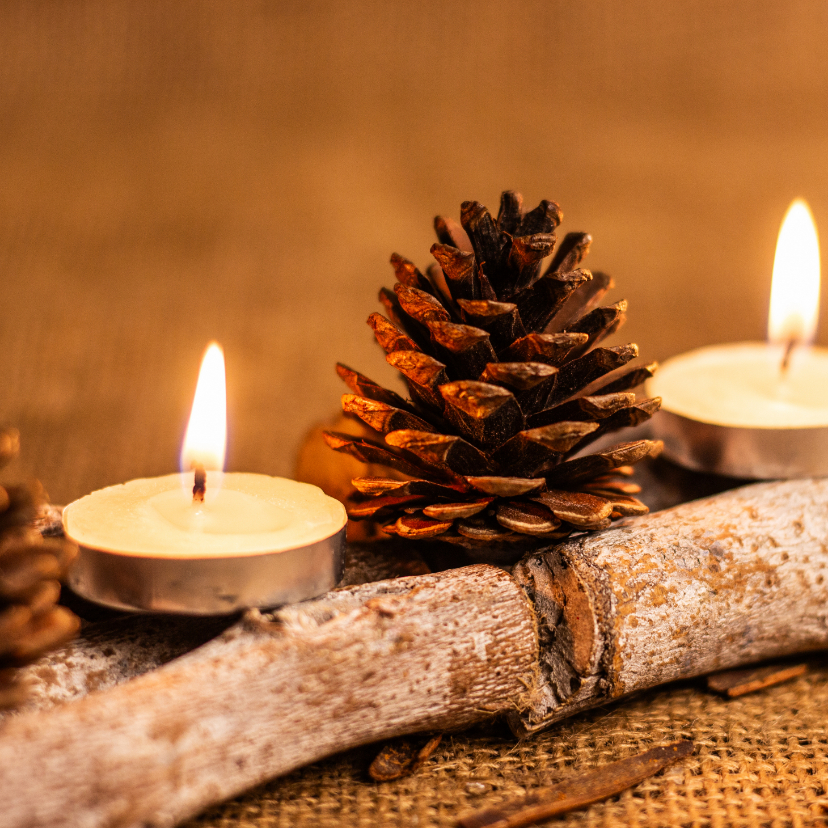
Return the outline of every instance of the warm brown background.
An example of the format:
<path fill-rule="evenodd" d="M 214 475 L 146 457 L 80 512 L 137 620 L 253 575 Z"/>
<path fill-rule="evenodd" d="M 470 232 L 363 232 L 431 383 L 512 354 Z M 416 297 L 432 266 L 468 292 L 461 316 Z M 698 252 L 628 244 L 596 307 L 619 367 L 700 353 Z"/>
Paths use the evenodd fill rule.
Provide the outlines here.
<path fill-rule="evenodd" d="M 212 337 L 227 351 L 231 424 L 230 469 L 289 474 L 304 429 L 335 411 L 342 388 L 332 368 L 338 358 L 378 378 L 390 374 L 364 320 L 376 306 L 376 289 L 392 280 L 387 258 L 394 249 L 426 265 L 434 213 L 457 214 L 464 198 L 496 205 L 501 188 L 520 188 L 529 202 L 552 197 L 565 208 L 564 230 L 588 229 L 596 238 L 589 264 L 612 273 L 633 308 L 625 336 L 639 343 L 646 358 L 661 358 L 704 343 L 763 337 L 776 232 L 790 199 L 805 195 L 828 238 L 828 5 L 820 0 L 497 2 L 204 2 L 6 0 L 0 4 L 0 269 L 3 303 L 0 331 L 0 421 L 21 428 L 25 453 L 12 472 L 41 476 L 56 502 L 65 502 L 100 486 L 174 470 L 202 351 Z M 653 783 L 571 821 L 591 825 L 812 825 L 826 780 L 825 669 L 743 707 L 719 706 L 689 687 L 583 717 L 525 745 L 458 735 L 416 779 L 385 788 L 364 783 L 364 758 L 350 756 L 292 775 L 206 816 L 199 824 L 219 825 L 452 824 L 458 811 L 475 805 L 468 779 L 501 797 L 550 781 L 549 772 L 590 765 L 686 734 L 698 741 L 696 764 Z"/>
<path fill-rule="evenodd" d="M 392 280 L 388 256 L 394 249 L 426 265 L 434 213 L 458 214 L 461 200 L 475 198 L 496 207 L 501 188 L 519 188 L 530 203 L 551 196 L 565 208 L 565 229 L 587 229 L 596 237 L 589 265 L 610 271 L 633 306 L 625 337 L 638 342 L 645 357 L 658 359 L 702 343 L 763 337 L 776 230 L 789 200 L 804 194 L 828 234 L 828 6 L 821 2 L 539 2 L 531 3 L 251 2 L 26 2 L 0 3 L 0 266 L 4 297 L 0 351 L 0 420 L 21 428 L 25 453 L 17 471 L 41 476 L 56 501 L 66 501 L 105 484 L 174 470 L 201 354 L 209 338 L 221 340 L 227 352 L 231 425 L 229 468 L 288 475 L 304 428 L 336 409 L 341 388 L 332 366 L 338 358 L 378 378 L 389 372 L 365 322 L 381 284 Z"/>

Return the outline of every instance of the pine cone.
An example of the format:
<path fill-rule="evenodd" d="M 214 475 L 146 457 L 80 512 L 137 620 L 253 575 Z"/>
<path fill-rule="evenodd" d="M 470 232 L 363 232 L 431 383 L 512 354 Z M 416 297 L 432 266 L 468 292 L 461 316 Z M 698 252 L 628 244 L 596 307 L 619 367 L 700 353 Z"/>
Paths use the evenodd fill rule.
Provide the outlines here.
<path fill-rule="evenodd" d="M 11 706 L 21 701 L 25 694 L 25 689 L 18 680 L 16 668 L 35 660 L 47 651 L 61 645 L 77 632 L 80 622 L 68 609 L 56 605 L 60 592 L 60 581 L 77 552 L 75 545 L 62 538 L 44 538 L 31 524 L 46 503 L 45 494 L 38 482 L 25 485 L 0 487 L 0 708 Z M 19 440 L 16 430 L 0 430 L 0 466 L 4 466 L 18 452 Z"/>
<path fill-rule="evenodd" d="M 557 540 L 577 531 L 607 528 L 616 517 L 644 514 L 648 509 L 632 495 L 641 490 L 627 479 L 633 463 L 660 451 L 661 443 L 640 439 L 587 455 L 582 450 L 602 435 L 645 421 L 660 407 L 659 398 L 637 400 L 632 389 L 652 375 L 656 365 L 629 366 L 638 355 L 637 345 L 596 347 L 603 338 L 616 331 L 625 320 L 626 302 L 596 307 L 613 282 L 608 275 L 579 268 L 592 240 L 587 233 L 568 233 L 554 250 L 562 213 L 557 203 L 546 201 L 524 214 L 520 194 L 504 191 L 497 220 L 478 202 L 463 202 L 460 223 L 438 216 L 434 222 L 438 241 L 430 250 L 436 261 L 424 275 L 408 260 L 394 253 L 390 259 L 398 281 L 393 291 L 383 288 L 379 297 L 388 315 L 372 314 L 368 320 L 390 364 L 406 378 L 410 401 L 342 364 L 336 369 L 353 393 L 343 395 L 343 407 L 385 437 L 385 444 L 326 431 L 327 444 L 358 459 L 402 472 L 408 479 L 365 477 L 353 479 L 356 491 L 347 504 L 350 518 L 379 520 L 385 532 L 407 538 L 430 538 L 462 544 L 476 560 L 513 560 L 540 538 Z M 541 273 L 542 260 L 550 256 L 549 266 Z"/>

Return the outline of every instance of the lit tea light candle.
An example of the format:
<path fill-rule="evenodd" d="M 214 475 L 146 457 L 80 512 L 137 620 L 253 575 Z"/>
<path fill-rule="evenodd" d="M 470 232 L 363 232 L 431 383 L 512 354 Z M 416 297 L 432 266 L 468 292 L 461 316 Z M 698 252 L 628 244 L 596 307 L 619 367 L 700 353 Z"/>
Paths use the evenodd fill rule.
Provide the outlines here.
<path fill-rule="evenodd" d="M 214 344 L 209 347 L 203 360 L 181 457 L 182 473 L 133 481 L 99 490 L 68 505 L 63 515 L 65 533 L 80 546 L 80 554 L 69 575 L 70 586 L 83 597 L 117 608 L 202 614 L 224 613 L 247 607 L 274 606 L 313 597 L 331 589 L 339 579 L 347 518 L 343 505 L 312 485 L 267 475 L 223 472 L 226 437 L 226 400 L 224 359 L 220 348 Z"/>
<path fill-rule="evenodd" d="M 739 343 L 705 347 L 666 361 L 647 385 L 647 395 L 662 396 L 662 408 L 652 422 L 657 437 L 664 440 L 666 456 L 694 469 L 745 478 L 784 478 L 828 474 L 828 350 L 811 346 L 817 327 L 820 281 L 819 247 L 815 225 L 807 204 L 801 199 L 792 203 L 781 226 L 774 263 L 767 343 Z"/>

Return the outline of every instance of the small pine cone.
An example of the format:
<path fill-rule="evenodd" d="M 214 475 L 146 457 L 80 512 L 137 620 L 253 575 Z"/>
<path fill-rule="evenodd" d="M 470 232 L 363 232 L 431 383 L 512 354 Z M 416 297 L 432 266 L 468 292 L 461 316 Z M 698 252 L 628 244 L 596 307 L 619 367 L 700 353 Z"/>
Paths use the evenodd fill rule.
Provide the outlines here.
<path fill-rule="evenodd" d="M 599 437 L 646 420 L 659 408 L 660 399 L 638 399 L 633 389 L 651 376 L 657 365 L 632 365 L 639 353 L 636 344 L 598 348 L 600 342 L 624 324 L 627 302 L 600 307 L 600 299 L 614 285 L 610 277 L 580 267 L 592 240 L 587 233 L 568 233 L 556 247 L 556 232 L 563 212 L 550 200 L 525 213 L 519 193 L 504 191 L 496 220 L 480 202 L 463 203 L 460 223 L 438 216 L 434 224 L 438 241 L 430 250 L 436 262 L 423 273 L 410 261 L 394 253 L 390 259 L 398 281 L 393 290 L 381 289 L 379 298 L 387 314 L 374 313 L 367 319 L 389 363 L 402 374 L 409 391 L 407 399 L 341 364 L 337 371 L 352 393 L 343 396 L 343 411 L 360 418 L 379 435 L 375 440 L 327 431 L 328 445 L 362 462 L 390 468 L 395 474 L 353 479 L 355 490 L 346 503 L 350 518 L 378 520 L 385 532 L 409 539 L 428 538 L 462 545 L 475 560 L 513 561 L 540 539 L 557 540 L 576 532 L 607 528 L 615 518 L 646 513 L 646 506 L 633 496 L 641 489 L 629 480 L 633 464 L 660 451 L 661 443 L 643 439 L 591 453 L 584 450 Z"/>
<path fill-rule="evenodd" d="M 78 551 L 76 546 L 63 538 L 45 538 L 31 525 L 47 501 L 39 482 L 26 485 L 0 487 L 0 708 L 16 705 L 25 697 L 25 689 L 18 680 L 17 668 L 35 660 L 48 651 L 63 644 L 74 636 L 80 625 L 79 619 L 67 609 L 57 604 L 60 593 L 60 582 Z M 0 463 L 8 462 L 17 452 L 17 433 L 9 430 L 0 432 Z"/>

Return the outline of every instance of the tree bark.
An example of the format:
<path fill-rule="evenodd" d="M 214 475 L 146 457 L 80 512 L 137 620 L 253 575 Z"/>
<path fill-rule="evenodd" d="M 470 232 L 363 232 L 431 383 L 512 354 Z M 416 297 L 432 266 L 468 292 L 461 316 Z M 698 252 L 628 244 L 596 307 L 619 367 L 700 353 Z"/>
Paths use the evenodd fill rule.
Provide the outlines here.
<path fill-rule="evenodd" d="M 812 479 L 755 484 L 636 519 L 620 527 L 570 541 L 524 558 L 512 573 L 533 600 L 538 618 L 541 656 L 539 684 L 529 708 L 509 717 L 513 729 L 523 736 L 583 709 L 653 686 L 789 654 L 828 648 L 828 479 Z"/>
<path fill-rule="evenodd" d="M 192 653 L 132 681 L 57 708 L 8 718 L 0 728 L 0 792 L 4 828 L 64 824 L 69 813 L 73 824 L 88 826 L 171 826 L 204 808 L 281 773 L 350 747 L 423 729 L 458 729 L 522 704 L 534 681 L 537 650 L 534 615 L 524 593 L 507 573 L 483 564 L 441 574 L 416 576 L 350 588 L 277 612 L 271 620 L 252 610 L 243 622 Z"/>

